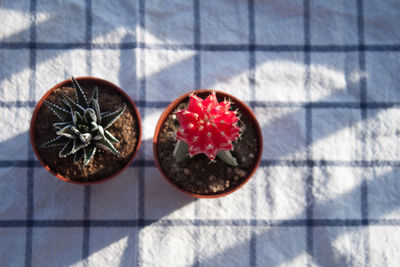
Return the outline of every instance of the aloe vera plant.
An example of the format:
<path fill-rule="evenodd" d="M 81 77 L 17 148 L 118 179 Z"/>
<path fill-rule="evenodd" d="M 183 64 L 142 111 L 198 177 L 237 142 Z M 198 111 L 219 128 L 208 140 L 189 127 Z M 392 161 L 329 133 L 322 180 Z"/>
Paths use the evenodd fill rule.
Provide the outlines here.
<path fill-rule="evenodd" d="M 215 92 L 212 92 L 205 100 L 193 94 L 190 96 L 188 108 L 179 110 L 175 114 L 180 124 L 180 126 L 176 134 L 177 143 L 174 152 L 175 157 L 178 163 L 184 161 L 187 157 L 191 157 L 197 154 L 203 153 L 212 161 L 217 157 L 229 165 L 236 166 L 238 165 L 237 161 L 230 152 L 233 148 L 233 143 L 240 135 L 240 128 L 237 124 L 239 118 L 236 111 L 230 111 L 231 102 L 227 100 L 218 103 Z"/>
<path fill-rule="evenodd" d="M 82 163 L 85 167 L 94 156 L 98 147 L 103 148 L 119 156 L 119 151 L 114 147 L 113 143 L 117 143 L 120 141 L 112 135 L 107 129 L 124 113 L 126 106 L 112 112 L 108 111 L 102 112 L 99 103 L 99 93 L 96 86 L 90 99 L 88 100 L 84 92 L 79 84 L 74 77 L 70 77 L 75 91 L 76 102 L 63 93 L 60 99 L 61 106 L 55 104 L 45 100 L 44 102 L 61 121 L 52 124 L 56 130 L 56 137 L 42 144 L 41 147 L 46 148 L 63 145 L 59 153 L 60 158 L 74 155 L 74 162 L 77 163 L 83 159 Z"/>

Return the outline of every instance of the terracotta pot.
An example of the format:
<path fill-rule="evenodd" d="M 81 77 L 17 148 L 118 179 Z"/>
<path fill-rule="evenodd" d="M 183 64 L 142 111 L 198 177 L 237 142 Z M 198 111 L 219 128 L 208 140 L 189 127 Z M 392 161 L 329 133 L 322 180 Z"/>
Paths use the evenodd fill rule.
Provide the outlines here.
<path fill-rule="evenodd" d="M 138 151 L 141 143 L 141 138 L 142 132 L 141 119 L 140 114 L 134 102 L 122 89 L 110 82 L 105 80 L 93 77 L 76 77 L 75 79 L 82 85 L 88 85 L 95 86 L 97 85 L 100 90 L 102 86 L 114 90 L 124 98 L 125 98 L 126 102 L 130 104 L 135 114 L 137 125 L 138 132 L 137 137 L 137 141 L 136 146 L 132 155 L 127 163 L 120 169 L 115 173 L 107 177 L 97 180 L 88 182 L 84 181 L 71 180 L 52 170 L 44 161 L 40 155 L 38 151 L 37 146 L 35 139 L 35 127 L 39 110 L 43 104 L 43 101 L 47 99 L 53 91 L 59 88 L 67 86 L 71 86 L 72 88 L 72 83 L 71 79 L 66 80 L 57 84 L 44 94 L 37 104 L 35 108 L 31 119 L 30 130 L 30 138 L 34 153 L 39 161 L 48 171 L 54 175 L 59 179 L 63 181 L 75 184 L 84 185 L 90 185 L 99 183 L 104 182 L 113 178 L 117 176 L 123 172 L 132 162 Z"/>
<path fill-rule="evenodd" d="M 253 175 L 258 167 L 261 160 L 262 155 L 263 145 L 262 132 L 254 113 L 246 104 L 235 97 L 231 95 L 224 92 L 206 89 L 198 90 L 197 91 L 189 92 L 179 97 L 169 104 L 160 117 L 157 123 L 153 139 L 153 152 L 156 165 L 164 178 L 174 187 L 178 190 L 190 196 L 198 198 L 216 198 L 225 196 L 234 192 L 246 184 Z M 256 129 L 256 133 L 258 141 L 258 151 L 254 158 L 255 163 L 253 169 L 249 171 L 248 176 L 237 186 L 227 191 L 224 191 L 220 193 L 210 194 L 199 194 L 193 193 L 182 188 L 169 179 L 166 173 L 161 166 L 158 156 L 158 147 L 157 147 L 160 131 L 161 133 L 162 128 L 161 128 L 167 118 L 177 107 L 181 103 L 189 99 L 190 94 L 195 93 L 200 97 L 204 99 L 208 95 L 213 91 L 216 91 L 217 98 L 228 98 L 232 100 L 242 113 L 244 113 L 249 119 L 253 121 Z"/>

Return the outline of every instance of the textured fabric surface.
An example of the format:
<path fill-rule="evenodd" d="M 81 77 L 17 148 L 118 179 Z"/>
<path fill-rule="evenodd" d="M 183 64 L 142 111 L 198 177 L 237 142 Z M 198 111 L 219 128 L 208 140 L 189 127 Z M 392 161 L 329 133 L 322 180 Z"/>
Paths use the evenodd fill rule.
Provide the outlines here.
<path fill-rule="evenodd" d="M 398 1 L 249 0 L 195 1 L 162 0 L 134 1 L 34 0 L 28 1 L 0 0 L 0 261 L 2 266 L 397 266 L 400 261 L 400 111 L 400 30 L 399 26 L 400 8 Z M 35 103 L 49 88 L 72 75 L 98 77 L 119 84 L 138 104 L 143 119 L 143 136 L 141 149 L 132 166 L 117 178 L 102 184 L 83 187 L 59 181 L 40 166 L 32 151 L 28 136 L 30 119 Z M 263 131 L 264 151 L 260 167 L 248 184 L 237 192 L 221 199 L 195 200 L 175 190 L 161 176 L 155 165 L 152 154 L 152 137 L 157 120 L 168 103 L 182 94 L 198 88 L 212 88 L 228 92 L 246 101 L 255 111 Z"/>

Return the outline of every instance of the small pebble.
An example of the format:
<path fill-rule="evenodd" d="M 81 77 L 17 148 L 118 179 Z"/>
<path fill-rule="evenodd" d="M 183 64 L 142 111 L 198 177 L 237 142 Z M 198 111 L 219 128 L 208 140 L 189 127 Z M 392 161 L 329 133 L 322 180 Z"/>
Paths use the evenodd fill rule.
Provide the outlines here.
<path fill-rule="evenodd" d="M 245 171 L 241 169 L 236 167 L 235 170 L 235 174 L 239 175 L 242 179 L 246 174 Z"/>
<path fill-rule="evenodd" d="M 250 153 L 249 156 L 249 158 L 254 158 L 256 156 L 252 153 Z"/>
<path fill-rule="evenodd" d="M 212 175 L 208 177 L 208 180 L 212 182 L 212 181 L 216 181 L 216 177 L 213 175 Z"/>
<path fill-rule="evenodd" d="M 238 181 L 239 180 L 239 176 L 237 175 L 235 175 L 234 178 L 235 181 Z"/>
<path fill-rule="evenodd" d="M 188 168 L 184 168 L 184 170 L 183 170 L 185 175 L 189 175 L 191 173 L 189 169 Z"/>
<path fill-rule="evenodd" d="M 209 190 L 213 191 L 213 189 L 216 189 L 216 184 L 214 183 L 210 183 L 208 186 Z"/>
<path fill-rule="evenodd" d="M 226 170 L 227 175 L 228 174 L 231 174 L 232 172 L 232 168 L 230 167 L 229 166 Z"/>
<path fill-rule="evenodd" d="M 230 181 L 229 180 L 225 180 L 225 188 L 229 188 L 230 184 Z"/>
<path fill-rule="evenodd" d="M 213 192 L 213 189 L 216 188 L 214 184 L 209 184 L 208 186 L 208 190 L 211 192 Z"/>

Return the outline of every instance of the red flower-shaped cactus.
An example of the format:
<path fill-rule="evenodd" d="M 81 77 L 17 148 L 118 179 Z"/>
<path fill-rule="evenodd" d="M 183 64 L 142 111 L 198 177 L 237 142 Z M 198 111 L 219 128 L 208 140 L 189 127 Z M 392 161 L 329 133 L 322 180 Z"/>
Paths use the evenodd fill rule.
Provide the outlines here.
<path fill-rule="evenodd" d="M 222 102 L 218 103 L 215 92 L 213 92 L 204 100 L 193 94 L 190 97 L 188 108 L 177 111 L 176 116 L 181 125 L 176 134 L 176 139 L 185 142 L 188 147 L 188 152 L 190 156 L 202 153 L 206 155 L 212 160 L 214 160 L 219 151 L 228 151 L 234 149 L 232 144 L 240 135 L 240 129 L 237 123 L 239 119 L 236 111 L 229 111 L 231 102 L 226 100 Z M 232 157 L 229 153 L 228 157 Z"/>

